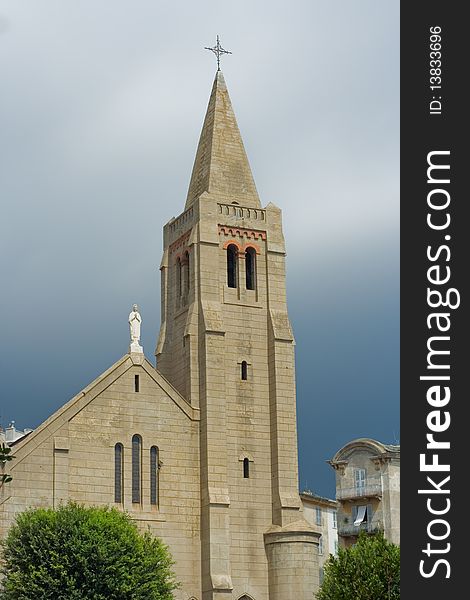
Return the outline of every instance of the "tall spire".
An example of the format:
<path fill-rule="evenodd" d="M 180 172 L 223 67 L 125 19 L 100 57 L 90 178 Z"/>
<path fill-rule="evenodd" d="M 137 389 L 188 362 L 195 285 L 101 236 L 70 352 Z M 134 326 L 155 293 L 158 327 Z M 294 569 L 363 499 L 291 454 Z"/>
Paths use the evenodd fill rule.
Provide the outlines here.
<path fill-rule="evenodd" d="M 236 202 L 244 206 L 253 207 L 260 207 L 261 205 L 231 103 L 223 75 L 221 71 L 217 71 L 214 82 L 199 142 L 186 201 L 186 210 L 202 193 L 207 192 L 223 202 Z"/>

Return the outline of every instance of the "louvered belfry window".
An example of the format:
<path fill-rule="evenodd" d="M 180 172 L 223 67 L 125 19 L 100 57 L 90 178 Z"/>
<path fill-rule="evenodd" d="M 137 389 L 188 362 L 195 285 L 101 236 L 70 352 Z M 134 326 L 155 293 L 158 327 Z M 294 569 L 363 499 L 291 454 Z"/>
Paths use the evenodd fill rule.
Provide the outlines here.
<path fill-rule="evenodd" d="M 230 244 L 227 249 L 227 283 L 228 287 L 233 288 L 237 288 L 238 280 L 237 266 L 238 254 L 238 249 L 234 244 Z"/>
<path fill-rule="evenodd" d="M 256 252 L 254 248 L 248 248 L 245 253 L 246 282 L 246 290 L 256 290 Z"/>

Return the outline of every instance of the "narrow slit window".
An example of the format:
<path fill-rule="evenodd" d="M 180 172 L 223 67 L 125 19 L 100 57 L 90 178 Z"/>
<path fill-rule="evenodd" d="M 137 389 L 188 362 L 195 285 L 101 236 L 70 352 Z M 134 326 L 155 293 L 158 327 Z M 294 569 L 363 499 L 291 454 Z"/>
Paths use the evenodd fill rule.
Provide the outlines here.
<path fill-rule="evenodd" d="M 156 446 L 152 446 L 150 450 L 150 503 L 154 506 L 158 506 L 159 502 L 159 451 Z"/>
<path fill-rule="evenodd" d="M 241 379 L 245 381 L 248 379 L 248 366 L 246 361 L 242 361 L 241 366 Z"/>
<path fill-rule="evenodd" d="M 140 435 L 134 435 L 132 439 L 132 502 L 135 504 L 141 503 L 141 470 L 142 456 L 141 458 L 142 450 L 142 441 Z"/>
<path fill-rule="evenodd" d="M 135 392 L 139 392 L 140 390 L 140 380 L 139 375 L 135 375 L 134 380 L 134 388 Z"/>
<path fill-rule="evenodd" d="M 114 499 L 115 503 L 123 504 L 123 446 L 120 442 L 115 445 L 115 451 L 114 455 L 115 461 L 114 467 L 115 471 L 115 490 Z"/>
<path fill-rule="evenodd" d="M 254 248 L 247 248 L 245 255 L 246 277 L 246 290 L 255 290 L 256 286 L 256 252 Z"/>
<path fill-rule="evenodd" d="M 250 476 L 250 467 L 249 460 L 248 458 L 244 458 L 243 461 L 243 477 L 245 478 L 249 478 Z"/>
<path fill-rule="evenodd" d="M 230 244 L 227 249 L 227 283 L 228 287 L 233 288 L 237 288 L 237 278 L 238 276 L 237 271 L 237 267 L 238 249 L 234 244 Z"/>

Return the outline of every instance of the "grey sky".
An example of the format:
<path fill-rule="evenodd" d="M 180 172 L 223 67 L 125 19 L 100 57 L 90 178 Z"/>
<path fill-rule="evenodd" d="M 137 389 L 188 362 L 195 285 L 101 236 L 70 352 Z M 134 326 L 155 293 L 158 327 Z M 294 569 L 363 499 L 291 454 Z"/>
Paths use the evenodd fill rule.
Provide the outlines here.
<path fill-rule="evenodd" d="M 358 1 L 320 2 L 314 0 L 213 2 L 67 0 L 0 0 L 0 251 L 2 338 L 0 353 L 2 422 L 15 418 L 19 426 L 34 426 L 127 351 L 127 314 L 134 301 L 142 307 L 145 354 L 152 357 L 159 320 L 159 269 L 162 225 L 183 209 L 197 142 L 215 70 L 215 58 L 202 47 L 214 44 L 216 33 L 233 55 L 223 58 L 223 70 L 263 205 L 271 201 L 283 208 L 288 253 L 290 313 L 297 336 L 301 484 L 331 495 L 333 475 L 323 463 L 347 439 L 369 434 L 395 442 L 398 426 L 399 2 Z"/>

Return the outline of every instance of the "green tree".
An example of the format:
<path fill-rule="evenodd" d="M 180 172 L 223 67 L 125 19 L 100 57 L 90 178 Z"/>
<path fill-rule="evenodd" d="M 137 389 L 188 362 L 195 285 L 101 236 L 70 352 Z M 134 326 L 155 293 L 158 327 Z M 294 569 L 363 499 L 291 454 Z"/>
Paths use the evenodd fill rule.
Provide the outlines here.
<path fill-rule="evenodd" d="M 385 540 L 382 533 L 367 535 L 362 531 L 355 546 L 345 549 L 340 548 L 336 557 L 330 556 L 324 567 L 324 579 L 317 597 L 318 600 L 400 600 L 400 551 L 399 547 Z"/>
<path fill-rule="evenodd" d="M 73 502 L 55 509 L 31 509 L 18 516 L 4 543 L 2 572 L 5 578 L 2 599 L 10 600 L 174 600 L 173 592 L 177 587 L 172 570 L 173 561 L 166 546 L 148 532 L 141 534 L 130 516 L 113 508 L 84 507 Z"/>
<path fill-rule="evenodd" d="M 11 482 L 12 478 L 9 474 L 4 472 L 4 469 L 7 462 L 11 461 L 14 457 L 11 453 L 11 448 L 4 443 L 0 444 L 0 487 L 5 483 Z"/>

